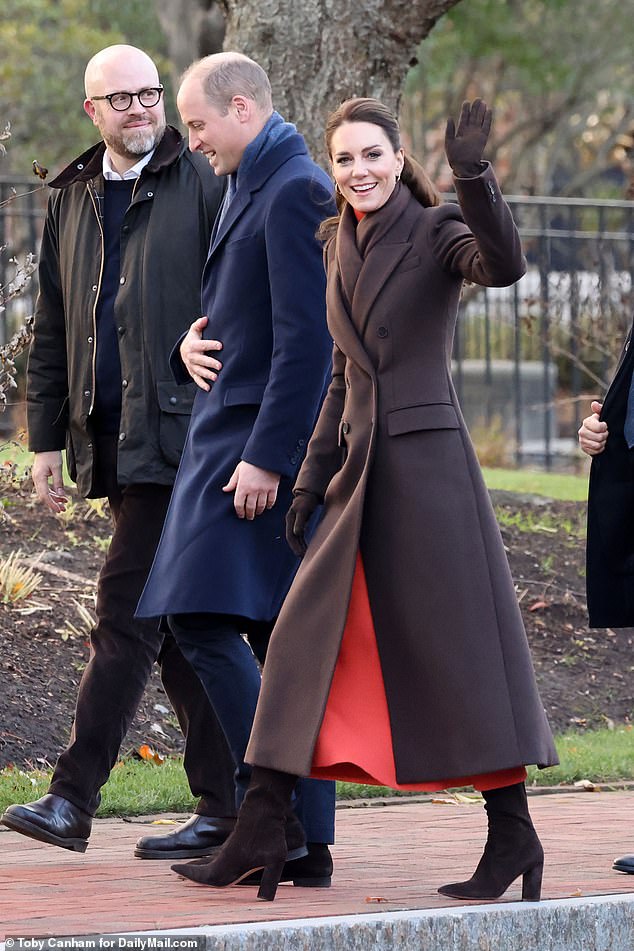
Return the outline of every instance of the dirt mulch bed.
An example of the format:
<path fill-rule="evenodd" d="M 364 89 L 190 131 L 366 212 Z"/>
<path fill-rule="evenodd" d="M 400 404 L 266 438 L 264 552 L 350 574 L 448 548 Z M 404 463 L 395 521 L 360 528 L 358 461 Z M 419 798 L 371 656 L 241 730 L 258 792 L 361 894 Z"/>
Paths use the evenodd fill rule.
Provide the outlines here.
<path fill-rule="evenodd" d="M 0 606 L 0 766 L 42 767 L 53 763 L 68 739 L 80 676 L 89 656 L 87 613 L 93 611 L 95 583 L 111 527 L 106 512 L 101 516 L 83 500 L 76 500 L 72 517 L 61 521 L 34 501 L 27 486 L 1 490 L 4 516 L 0 522 L 0 559 L 18 550 L 23 563 L 33 565 L 43 578 L 29 598 Z M 629 721 L 634 715 L 631 686 L 634 630 L 589 630 L 585 611 L 584 552 L 585 504 L 492 492 L 533 655 L 541 696 L 554 729 L 559 732 L 572 727 L 581 729 Z M 155 669 L 137 716 L 125 742 L 122 754 L 130 753 L 146 742 L 163 754 L 182 751 L 179 731 Z"/>

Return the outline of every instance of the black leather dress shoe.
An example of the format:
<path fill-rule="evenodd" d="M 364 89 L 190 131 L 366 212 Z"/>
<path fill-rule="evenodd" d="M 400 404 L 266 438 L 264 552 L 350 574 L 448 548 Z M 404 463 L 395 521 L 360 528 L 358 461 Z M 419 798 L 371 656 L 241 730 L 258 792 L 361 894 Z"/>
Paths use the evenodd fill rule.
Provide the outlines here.
<path fill-rule="evenodd" d="M 615 859 L 613 865 L 613 869 L 622 872 L 634 875 L 634 854 L 629 854 Z"/>
<path fill-rule="evenodd" d="M 233 830 L 235 823 L 235 818 L 211 817 L 195 814 L 179 828 L 163 836 L 145 836 L 139 839 L 135 846 L 134 856 L 145 859 L 187 859 L 209 855 L 213 850 L 222 844 Z"/>
<path fill-rule="evenodd" d="M 7 808 L 0 821 L 11 830 L 22 834 L 39 841 L 82 853 L 86 851 L 92 824 L 92 817 L 66 799 L 53 794 L 47 794 L 38 800 L 28 804 L 14 804 Z"/>

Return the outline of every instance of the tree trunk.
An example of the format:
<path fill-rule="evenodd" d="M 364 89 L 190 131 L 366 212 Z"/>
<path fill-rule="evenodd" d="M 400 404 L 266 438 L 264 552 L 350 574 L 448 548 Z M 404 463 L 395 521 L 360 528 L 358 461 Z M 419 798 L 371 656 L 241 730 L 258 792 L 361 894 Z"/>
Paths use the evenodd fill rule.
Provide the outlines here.
<path fill-rule="evenodd" d="M 236 50 L 249 55 L 265 68 L 272 82 L 275 108 L 288 120 L 294 122 L 305 137 L 311 153 L 323 166 L 327 165 L 323 139 L 324 119 L 342 100 L 355 95 L 376 97 L 397 112 L 407 70 L 415 63 L 418 44 L 431 30 L 437 20 L 460 0 L 293 0 L 220 0 L 216 8 L 211 0 L 156 0 L 156 7 L 170 46 L 170 54 L 180 73 L 186 64 L 184 50 L 189 50 L 189 61 L 214 50 L 200 33 L 200 25 L 208 22 L 214 9 L 222 8 L 226 16 L 225 50 Z"/>

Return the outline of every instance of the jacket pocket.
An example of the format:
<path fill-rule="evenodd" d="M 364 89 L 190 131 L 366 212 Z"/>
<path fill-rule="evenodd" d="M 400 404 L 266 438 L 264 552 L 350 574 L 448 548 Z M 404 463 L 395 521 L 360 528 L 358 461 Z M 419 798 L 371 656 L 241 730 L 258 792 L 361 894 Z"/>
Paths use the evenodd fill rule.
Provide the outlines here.
<path fill-rule="evenodd" d="M 159 406 L 159 441 L 162 454 L 168 463 L 178 467 L 186 435 L 194 397 L 191 387 L 183 387 L 171 380 L 157 382 L 157 395 Z"/>
<path fill-rule="evenodd" d="M 388 435 L 393 436 L 419 430 L 458 429 L 460 425 L 455 408 L 452 403 L 431 403 L 409 406 L 394 410 L 387 414 L 387 427 Z"/>
<path fill-rule="evenodd" d="M 266 387 L 266 382 L 259 384 L 247 384 L 228 387 L 224 395 L 224 406 L 249 405 L 257 405 L 261 404 Z"/>

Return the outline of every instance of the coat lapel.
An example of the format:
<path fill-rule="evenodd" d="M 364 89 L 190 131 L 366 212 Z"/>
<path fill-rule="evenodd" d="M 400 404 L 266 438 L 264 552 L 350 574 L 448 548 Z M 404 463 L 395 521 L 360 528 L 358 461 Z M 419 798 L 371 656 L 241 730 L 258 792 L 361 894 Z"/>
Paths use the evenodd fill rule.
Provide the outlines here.
<path fill-rule="evenodd" d="M 224 217 L 212 239 L 207 265 L 215 256 L 224 243 L 227 237 L 251 203 L 253 193 L 262 188 L 279 167 L 295 155 L 308 154 L 303 138 L 297 133 L 288 138 L 284 139 L 261 156 L 247 173 L 243 181 L 239 181 L 239 186 L 230 204 Z"/>
<path fill-rule="evenodd" d="M 379 211 L 366 215 L 354 229 L 354 211 L 348 206 L 345 210 L 341 221 L 338 259 L 344 287 L 349 300 L 357 332 L 362 338 L 374 302 L 396 268 L 411 247 L 410 237 L 414 218 L 412 208 L 421 209 L 405 186 L 398 184 L 389 201 Z"/>

